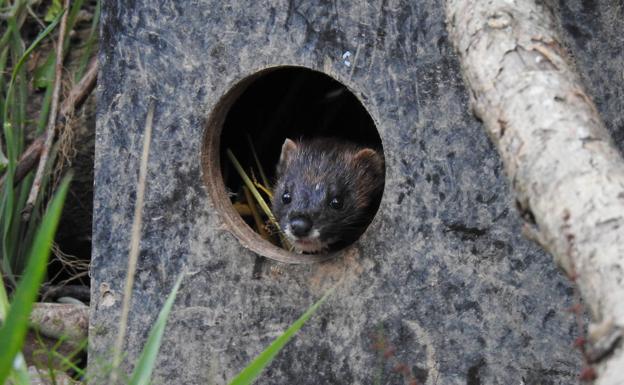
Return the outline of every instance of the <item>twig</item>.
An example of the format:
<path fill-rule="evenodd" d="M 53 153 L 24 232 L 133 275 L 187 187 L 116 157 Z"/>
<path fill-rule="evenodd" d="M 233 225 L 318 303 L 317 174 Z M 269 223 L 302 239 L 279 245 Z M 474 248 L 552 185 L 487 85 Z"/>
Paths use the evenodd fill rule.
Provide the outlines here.
<path fill-rule="evenodd" d="M 122 309 L 119 324 L 119 328 L 113 354 L 113 365 L 109 380 L 109 384 L 116 385 L 118 374 L 118 368 L 121 362 L 121 354 L 125 338 L 129 309 L 137 263 L 141 236 L 142 216 L 143 205 L 146 182 L 148 160 L 154 110 L 154 102 L 152 102 L 149 107 L 146 120 L 143 144 L 143 150 L 141 158 L 137 188 L 134 215 L 131 233 L 131 241 L 128 259 L 128 265 L 123 298 Z"/>
<path fill-rule="evenodd" d="M 63 48 L 66 31 L 69 5 L 69 0 L 65 0 L 64 7 L 66 11 L 62 17 L 56 53 L 55 80 L 53 92 L 49 119 L 45 134 L 44 147 L 42 151 L 34 181 L 26 204 L 22 213 L 22 217 L 25 221 L 29 219 L 40 189 L 45 168 L 49 155 L 50 149 L 52 145 L 56 123 L 61 85 L 61 81 L 63 62 Z"/>

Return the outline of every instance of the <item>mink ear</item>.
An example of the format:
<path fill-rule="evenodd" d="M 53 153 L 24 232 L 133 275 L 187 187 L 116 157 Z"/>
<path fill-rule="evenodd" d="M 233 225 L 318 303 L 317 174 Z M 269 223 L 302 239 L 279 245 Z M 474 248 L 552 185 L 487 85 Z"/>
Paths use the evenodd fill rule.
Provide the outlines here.
<path fill-rule="evenodd" d="M 281 174 L 285 168 L 292 158 L 298 147 L 296 143 L 292 139 L 287 138 L 283 143 L 279 160 L 277 167 L 277 175 Z"/>
<path fill-rule="evenodd" d="M 374 150 L 370 148 L 365 148 L 360 150 L 355 154 L 354 159 L 355 164 L 359 165 L 365 168 L 370 172 L 379 175 L 384 173 L 384 162 L 383 158 L 379 153 Z"/>

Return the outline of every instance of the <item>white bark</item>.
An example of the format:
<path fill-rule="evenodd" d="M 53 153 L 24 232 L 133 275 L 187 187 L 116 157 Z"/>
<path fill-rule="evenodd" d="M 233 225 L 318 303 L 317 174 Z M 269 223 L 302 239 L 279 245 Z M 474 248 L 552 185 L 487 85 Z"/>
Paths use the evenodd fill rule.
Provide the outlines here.
<path fill-rule="evenodd" d="M 596 384 L 624 384 L 624 350 L 621 336 L 624 329 L 624 161 L 614 145 L 594 105 L 581 86 L 579 78 L 566 57 L 551 10 L 532 0 L 447 0 L 447 21 L 450 37 L 459 55 L 475 114 L 483 121 L 504 162 L 507 174 L 516 193 L 518 204 L 527 222 L 526 227 L 577 284 L 592 317 L 589 336 L 591 353 L 598 376 Z"/>

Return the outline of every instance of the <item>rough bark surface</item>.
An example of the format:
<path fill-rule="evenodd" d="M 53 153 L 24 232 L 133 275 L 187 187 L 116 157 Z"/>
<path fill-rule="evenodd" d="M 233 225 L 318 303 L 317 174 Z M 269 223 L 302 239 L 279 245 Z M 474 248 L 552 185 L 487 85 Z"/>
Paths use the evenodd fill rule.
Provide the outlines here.
<path fill-rule="evenodd" d="M 600 350 L 603 357 L 597 363 L 599 384 L 621 384 L 624 380 L 624 349 L 619 342 L 624 328 L 624 161 L 591 99 L 584 90 L 562 44 L 553 11 L 543 3 L 537 4 L 533 0 L 492 1 L 449 0 L 447 4 L 447 20 L 451 38 L 461 58 L 463 73 L 470 90 L 472 106 L 476 115 L 481 118 L 492 140 L 496 144 L 515 192 L 518 206 L 526 221 L 525 230 L 550 252 L 571 278 L 577 282 L 585 302 L 590 310 L 593 324 L 589 327 L 589 351 Z"/>
<path fill-rule="evenodd" d="M 515 211 L 501 161 L 478 121 L 468 112 L 468 99 L 456 57 L 446 38 L 444 8 L 438 0 L 359 2 L 338 0 L 330 6 L 311 1 L 262 0 L 253 2 L 113 0 L 103 2 L 96 154 L 89 366 L 97 383 L 107 383 L 97 363 L 105 363 L 116 334 L 126 267 L 144 122 L 150 95 L 157 99 L 147 185 L 143 237 L 129 323 L 126 368 L 130 369 L 179 271 L 186 266 L 193 274 L 185 279 L 169 321 L 156 368 L 154 383 L 225 384 L 346 271 L 344 283 L 259 379 L 260 384 L 374 384 L 381 367 L 383 384 L 404 384 L 402 375 L 392 370 L 398 363 L 406 363 L 421 384 L 543 384 L 554 385 L 575 383 L 582 364 L 580 354 L 570 346 L 579 334 L 573 317 L 564 310 L 574 304 L 571 285 L 543 250 L 520 235 L 522 220 Z M 386 188 L 380 210 L 371 227 L 345 257 L 307 267 L 268 263 L 255 270 L 256 257 L 225 230 L 202 181 L 201 150 L 205 122 L 222 95 L 243 78 L 267 67 L 286 64 L 299 65 L 322 71 L 347 85 L 360 99 L 377 124 L 383 142 L 387 166 Z M 609 56 L 602 40 L 608 30 L 614 45 L 621 36 L 616 24 L 601 24 L 600 32 L 590 26 L 602 17 L 585 16 L 581 0 L 565 0 L 565 23 L 580 36 L 569 34 L 570 42 L 594 48 L 578 53 L 579 68 L 584 68 L 615 131 L 621 124 L 616 96 L 622 87 L 621 76 L 604 85 L 604 71 L 621 73 L 621 51 Z M 374 346 L 380 334 L 395 351 L 387 361 Z M 348 50 L 355 59 L 348 67 L 342 57 Z"/>

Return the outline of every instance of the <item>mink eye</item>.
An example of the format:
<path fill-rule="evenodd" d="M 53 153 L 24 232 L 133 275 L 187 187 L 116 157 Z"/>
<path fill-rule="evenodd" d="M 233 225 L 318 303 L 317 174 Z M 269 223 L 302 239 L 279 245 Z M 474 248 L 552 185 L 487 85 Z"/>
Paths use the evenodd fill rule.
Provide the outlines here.
<path fill-rule="evenodd" d="M 329 206 L 333 209 L 338 210 L 342 208 L 343 206 L 343 202 L 341 198 L 335 197 L 330 201 Z"/>
<path fill-rule="evenodd" d="M 291 201 L 292 200 L 291 195 L 289 192 L 284 192 L 282 196 L 282 202 L 285 204 L 289 204 Z"/>

